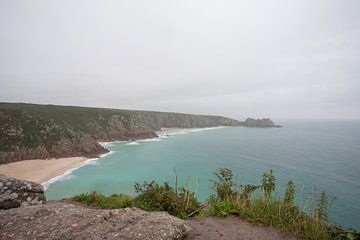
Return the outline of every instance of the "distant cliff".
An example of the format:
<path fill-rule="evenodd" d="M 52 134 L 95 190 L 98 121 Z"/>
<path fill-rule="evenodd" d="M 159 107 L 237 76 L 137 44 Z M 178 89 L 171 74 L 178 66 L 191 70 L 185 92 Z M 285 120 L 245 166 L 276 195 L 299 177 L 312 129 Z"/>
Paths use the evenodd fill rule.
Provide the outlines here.
<path fill-rule="evenodd" d="M 80 156 L 95 157 L 108 151 L 98 144 L 99 141 L 132 140 L 156 137 L 156 132 L 162 128 L 196 128 L 222 126 L 270 127 L 277 127 L 270 119 L 253 119 L 249 118 L 244 122 L 221 116 L 200 115 L 177 113 L 110 109 L 67 106 L 45 105 L 17 103 L 0 103 L 0 164 L 27 159 L 38 159 Z"/>
<path fill-rule="evenodd" d="M 97 141 L 131 140 L 148 138 L 157 136 L 156 131 L 162 128 L 189 128 L 223 126 L 240 126 L 241 122 L 229 118 L 218 116 L 197 115 L 177 113 L 172 113 L 145 111 L 120 110 L 114 109 L 80 107 L 47 105 L 25 104 L 21 103 L 0 103 L 0 164 L 15 161 L 29 159 L 59 157 L 82 156 L 94 157 L 107 152 Z"/>
<path fill-rule="evenodd" d="M 251 127 L 269 128 L 272 127 L 281 127 L 280 125 L 276 125 L 273 121 L 267 118 L 268 119 L 259 119 L 247 118 L 246 121 L 241 123 L 242 126 Z"/>

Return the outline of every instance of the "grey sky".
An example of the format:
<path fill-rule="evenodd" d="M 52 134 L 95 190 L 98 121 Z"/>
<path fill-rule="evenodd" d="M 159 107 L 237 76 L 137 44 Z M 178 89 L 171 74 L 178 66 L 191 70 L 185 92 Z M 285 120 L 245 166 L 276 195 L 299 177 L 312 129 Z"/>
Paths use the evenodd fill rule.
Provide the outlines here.
<path fill-rule="evenodd" d="M 0 0 L 0 101 L 45 103 L 198 113 L 217 114 L 243 119 L 247 116 L 281 118 L 360 118 L 360 1 L 337 0 L 261 1 L 209 1 L 188 0 L 138 1 L 134 0 L 100 1 L 36 1 Z"/>

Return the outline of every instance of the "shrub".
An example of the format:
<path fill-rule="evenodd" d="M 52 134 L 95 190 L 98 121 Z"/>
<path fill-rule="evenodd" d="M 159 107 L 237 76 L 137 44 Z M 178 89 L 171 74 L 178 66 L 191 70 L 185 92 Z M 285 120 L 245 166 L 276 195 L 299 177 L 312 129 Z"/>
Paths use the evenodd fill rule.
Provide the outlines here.
<path fill-rule="evenodd" d="M 234 184 L 233 181 L 233 174 L 231 170 L 227 168 L 219 168 L 219 169 L 213 173 L 217 178 L 217 180 L 213 180 L 213 187 L 215 190 L 217 194 L 217 199 L 221 201 L 228 200 L 232 198 Z"/>
<path fill-rule="evenodd" d="M 185 218 L 190 217 L 197 214 L 202 210 L 202 206 L 197 200 L 194 193 L 189 191 L 187 188 L 183 187 L 178 190 L 176 190 L 167 183 L 160 184 L 153 181 L 149 183 L 145 181 L 143 184 L 135 183 L 135 191 L 140 194 L 134 199 L 134 206 L 142 209 L 148 211 L 166 211 L 170 214 L 176 216 L 180 218 Z"/>
<path fill-rule="evenodd" d="M 271 169 L 263 173 L 262 179 L 261 182 L 261 187 L 263 191 L 264 197 L 269 198 L 271 194 L 275 189 L 275 177 L 273 176 L 273 172 Z"/>

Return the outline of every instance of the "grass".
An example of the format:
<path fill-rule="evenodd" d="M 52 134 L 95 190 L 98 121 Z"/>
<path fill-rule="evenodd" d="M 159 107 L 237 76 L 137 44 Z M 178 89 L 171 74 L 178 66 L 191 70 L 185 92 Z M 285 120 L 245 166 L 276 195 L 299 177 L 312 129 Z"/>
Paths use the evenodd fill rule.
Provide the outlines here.
<path fill-rule="evenodd" d="M 203 207 L 197 200 L 194 194 L 184 187 L 177 191 L 167 183 L 159 184 L 153 181 L 149 183 L 145 181 L 143 184 L 135 183 L 135 189 L 139 194 L 135 197 L 123 194 L 115 194 L 108 196 L 102 194 L 95 191 L 89 193 L 85 193 L 72 197 L 73 201 L 82 203 L 92 207 L 105 209 L 112 209 L 130 207 L 136 207 L 148 211 L 165 211 L 174 216 L 184 219 L 196 215 L 201 211 Z"/>
<path fill-rule="evenodd" d="M 89 193 L 83 193 L 79 195 L 73 197 L 72 200 L 85 204 L 92 207 L 104 209 L 110 209 L 123 208 L 132 206 L 133 198 L 130 196 L 123 194 L 114 194 L 110 196 L 106 196 L 102 194 L 95 191 L 93 191 Z"/>
<path fill-rule="evenodd" d="M 190 191 L 186 186 L 178 188 L 177 183 L 174 188 L 167 183 L 159 184 L 153 181 L 149 183 L 145 182 L 142 184 L 136 183 L 134 186 L 138 195 L 134 197 L 122 194 L 106 196 L 96 192 L 84 193 L 73 197 L 72 200 L 86 204 L 89 206 L 100 208 L 112 208 L 137 207 L 147 211 L 166 211 L 170 214 L 185 219 L 196 215 L 209 216 L 216 216 L 225 217 L 231 215 L 244 219 L 253 224 L 261 224 L 275 227 L 295 234 L 310 240 L 360 239 L 360 234 L 356 232 L 346 231 L 337 226 L 332 225 L 328 222 L 327 213 L 327 197 L 325 193 L 321 193 L 320 197 L 316 201 L 315 207 L 310 211 L 306 211 L 295 205 L 295 184 L 291 181 L 288 182 L 284 196 L 281 197 L 275 196 L 274 192 L 276 187 L 275 178 L 271 170 L 264 172 L 259 185 L 245 184 L 239 185 L 234 182 L 233 174 L 231 170 L 226 168 L 220 168 L 214 174 L 216 178 L 212 181 L 215 194 L 210 196 L 205 203 L 199 203 L 195 196 L 195 193 Z"/>

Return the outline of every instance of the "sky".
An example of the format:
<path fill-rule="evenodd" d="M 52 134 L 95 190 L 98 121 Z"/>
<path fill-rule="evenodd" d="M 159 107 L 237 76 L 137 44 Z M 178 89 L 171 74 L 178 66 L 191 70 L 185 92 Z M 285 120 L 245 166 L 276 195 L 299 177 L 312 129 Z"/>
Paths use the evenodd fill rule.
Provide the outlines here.
<path fill-rule="evenodd" d="M 360 119 L 360 0 L 300 0 L 296 1 L 282 0 L 263 1 L 197 0 L 134 0 L 94 1 L 0 0 L 0 101 L 89 106 L 224 115 L 242 120 L 248 117 L 336 119 Z"/>

